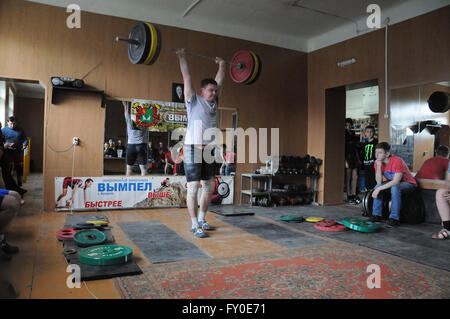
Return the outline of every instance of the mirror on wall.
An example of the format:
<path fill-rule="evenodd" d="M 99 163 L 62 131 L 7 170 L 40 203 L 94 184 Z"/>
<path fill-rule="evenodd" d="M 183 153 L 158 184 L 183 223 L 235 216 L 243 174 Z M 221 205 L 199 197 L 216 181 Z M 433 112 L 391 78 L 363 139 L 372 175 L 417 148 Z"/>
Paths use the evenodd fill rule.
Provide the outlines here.
<path fill-rule="evenodd" d="M 128 111 L 133 127 L 137 127 L 138 120 L 142 129 L 146 131 L 146 154 L 145 175 L 184 175 L 183 154 L 181 147 L 187 124 L 187 115 L 184 103 L 158 101 L 134 100 L 133 104 L 128 102 Z M 105 104 L 106 109 L 105 118 L 105 129 L 103 150 L 104 154 L 104 175 L 124 175 L 128 172 L 126 163 L 129 139 L 127 133 L 127 128 L 122 101 L 118 100 L 106 99 Z M 225 134 L 226 128 L 237 128 L 238 117 L 237 108 L 219 108 L 219 119 L 220 127 Z M 129 175 L 141 175 L 141 168 L 136 160 Z M 230 150 L 235 148 L 234 138 Z M 216 174 L 220 172 L 218 166 Z"/>
<path fill-rule="evenodd" d="M 390 107 L 391 111 L 390 134 L 391 153 L 402 158 L 413 172 L 417 172 L 425 161 L 434 156 L 436 150 L 439 145 L 444 145 L 449 146 L 449 111 L 445 107 L 445 98 L 450 92 L 450 81 L 442 81 L 438 82 L 391 90 L 391 96 Z M 438 101 L 443 108 L 434 108 L 429 106 L 430 98 L 434 92 L 439 92 L 439 98 L 444 97 L 444 101 Z M 446 112 L 436 112 L 444 110 Z"/>

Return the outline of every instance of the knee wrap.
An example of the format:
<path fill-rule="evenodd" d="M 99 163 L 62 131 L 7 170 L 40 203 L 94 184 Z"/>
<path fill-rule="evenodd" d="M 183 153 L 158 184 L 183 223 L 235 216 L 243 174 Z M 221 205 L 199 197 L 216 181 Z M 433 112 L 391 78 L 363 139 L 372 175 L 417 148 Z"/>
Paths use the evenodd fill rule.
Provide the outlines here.
<path fill-rule="evenodd" d="M 202 191 L 208 194 L 212 194 L 214 189 L 214 184 L 215 186 L 214 180 L 209 180 L 205 181 L 201 181 L 202 189 Z"/>
<path fill-rule="evenodd" d="M 187 194 L 188 196 L 192 196 L 196 197 L 198 192 L 199 186 L 200 183 L 198 181 L 194 181 L 192 182 L 188 182 L 187 185 Z"/>

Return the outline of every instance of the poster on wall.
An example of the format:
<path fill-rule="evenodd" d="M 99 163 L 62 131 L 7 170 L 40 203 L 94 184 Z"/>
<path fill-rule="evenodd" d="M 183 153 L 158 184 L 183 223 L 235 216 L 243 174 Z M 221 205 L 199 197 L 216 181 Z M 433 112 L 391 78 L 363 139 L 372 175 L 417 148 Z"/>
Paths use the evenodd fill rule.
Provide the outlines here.
<path fill-rule="evenodd" d="M 149 131 L 156 132 L 169 132 L 179 128 L 187 128 L 187 113 L 185 104 L 181 103 L 145 100 L 133 99 L 131 105 L 131 110 L 130 112 L 133 125 L 139 127 L 146 127 Z"/>
<path fill-rule="evenodd" d="M 185 176 L 159 176 L 137 177 L 107 177 L 55 177 L 55 206 L 57 211 L 86 210 L 86 211 L 124 209 L 175 207 L 186 207 L 186 198 L 187 188 Z M 212 204 L 233 204 L 234 184 L 234 176 L 217 176 L 215 179 L 215 186 L 212 198 Z M 198 195 L 200 200 L 201 192 L 201 187 Z"/>

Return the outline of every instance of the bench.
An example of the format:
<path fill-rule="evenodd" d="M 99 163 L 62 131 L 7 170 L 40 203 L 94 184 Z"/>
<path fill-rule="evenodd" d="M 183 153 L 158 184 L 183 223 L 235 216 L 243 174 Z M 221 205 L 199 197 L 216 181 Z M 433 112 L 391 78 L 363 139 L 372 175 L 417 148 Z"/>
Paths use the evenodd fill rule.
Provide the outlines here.
<path fill-rule="evenodd" d="M 441 224 L 441 219 L 437 209 L 435 195 L 436 197 L 436 190 L 446 187 L 446 181 L 444 180 L 420 179 L 416 179 L 417 182 L 421 190 L 421 194 L 425 207 L 425 222 L 435 224 Z"/>

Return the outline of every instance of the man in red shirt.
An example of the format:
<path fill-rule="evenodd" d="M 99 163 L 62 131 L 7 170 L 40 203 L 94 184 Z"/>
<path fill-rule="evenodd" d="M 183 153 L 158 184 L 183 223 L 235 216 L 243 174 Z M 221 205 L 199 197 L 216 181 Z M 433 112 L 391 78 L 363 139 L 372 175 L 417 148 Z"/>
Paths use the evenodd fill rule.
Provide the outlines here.
<path fill-rule="evenodd" d="M 402 193 L 413 191 L 418 186 L 408 167 L 404 161 L 399 157 L 390 155 L 390 145 L 384 141 L 376 145 L 375 152 L 376 161 L 374 164 L 376 180 L 377 184 L 372 194 L 373 199 L 373 213 L 372 221 L 381 221 L 382 211 L 382 199 L 378 197 L 380 191 L 390 189 L 391 195 L 391 212 L 389 218 L 388 224 L 392 226 L 398 226 L 399 224 L 401 206 L 402 204 L 401 199 Z"/>
<path fill-rule="evenodd" d="M 449 160 L 448 156 L 449 154 L 449 147 L 440 145 L 436 152 L 436 156 L 425 161 L 419 171 L 414 178 L 428 179 L 432 179 L 441 180 L 445 179 L 446 174 Z"/>

